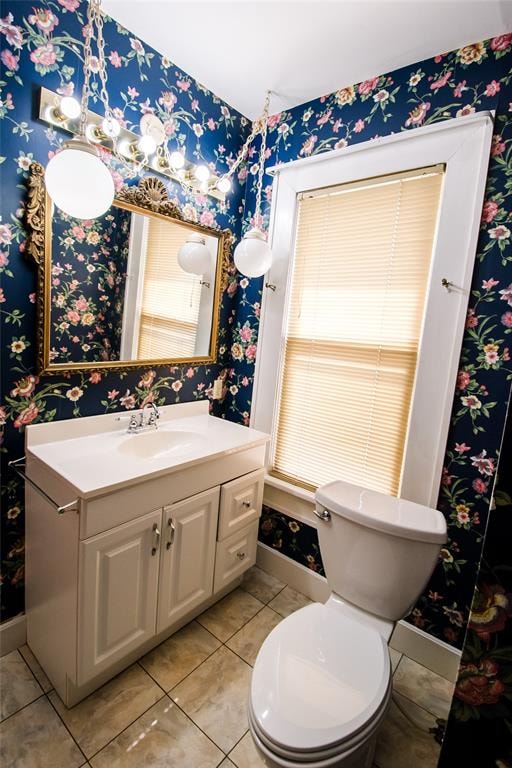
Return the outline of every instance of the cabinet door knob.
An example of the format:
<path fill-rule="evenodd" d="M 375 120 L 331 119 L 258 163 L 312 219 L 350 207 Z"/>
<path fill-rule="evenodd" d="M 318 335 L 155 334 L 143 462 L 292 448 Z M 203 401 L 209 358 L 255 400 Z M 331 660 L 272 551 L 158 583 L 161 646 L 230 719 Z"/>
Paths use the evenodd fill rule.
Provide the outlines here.
<path fill-rule="evenodd" d="M 252 506 L 252 502 L 247 500 L 244 500 L 242 503 L 243 506 L 247 508 L 250 508 Z"/>
<path fill-rule="evenodd" d="M 245 552 L 237 552 L 237 555 L 236 555 L 239 560 L 243 560 L 245 558 L 246 554 Z"/>
<path fill-rule="evenodd" d="M 154 533 L 155 537 L 155 541 L 151 551 L 152 556 L 155 556 L 158 550 L 159 546 L 160 538 L 161 534 L 157 523 L 154 523 L 152 529 Z"/>

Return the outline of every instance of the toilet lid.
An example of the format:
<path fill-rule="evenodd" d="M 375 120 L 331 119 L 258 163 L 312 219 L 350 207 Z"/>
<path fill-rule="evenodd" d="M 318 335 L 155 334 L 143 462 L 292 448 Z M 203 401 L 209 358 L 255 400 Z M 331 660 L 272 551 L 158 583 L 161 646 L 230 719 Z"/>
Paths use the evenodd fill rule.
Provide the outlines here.
<path fill-rule="evenodd" d="M 384 638 L 373 628 L 365 626 L 343 613 L 343 609 L 315 603 L 296 612 L 281 622 L 268 636 L 262 645 L 255 663 L 251 685 L 251 707 L 258 725 L 270 740 L 284 749 L 302 751 L 325 749 L 351 737 L 366 725 L 378 711 L 387 693 L 390 676 L 389 652 Z"/>

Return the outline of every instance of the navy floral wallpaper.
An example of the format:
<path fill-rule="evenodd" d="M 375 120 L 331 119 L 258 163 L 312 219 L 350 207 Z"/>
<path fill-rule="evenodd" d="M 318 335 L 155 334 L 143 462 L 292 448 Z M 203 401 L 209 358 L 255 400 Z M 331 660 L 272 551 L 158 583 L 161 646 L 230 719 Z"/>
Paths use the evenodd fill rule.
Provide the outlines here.
<path fill-rule="evenodd" d="M 477 765 L 481 768 L 512 767 L 512 566 L 511 557 L 512 523 L 512 411 L 509 410 L 508 423 L 500 458 L 494 508 L 490 513 L 481 563 L 450 714 L 439 764 L 440 768 L 450 768 L 457 765 Z"/>
<path fill-rule="evenodd" d="M 115 361 L 120 359 L 124 296 L 126 284 L 126 272 L 129 250 L 131 212 L 113 206 L 106 214 L 93 220 L 77 220 L 55 208 L 52 223 L 51 332 L 50 360 L 56 363 L 65 363 Z"/>
<path fill-rule="evenodd" d="M 483 541 L 510 386 L 511 375 L 512 289 L 511 207 L 512 193 L 512 33 L 471 45 L 350 86 L 269 118 L 268 166 L 335 150 L 359 142 L 484 110 L 496 111 L 495 127 L 471 293 L 438 505 L 448 520 L 449 542 L 442 552 L 438 567 L 408 620 L 416 626 L 456 646 L 461 646 Z M 251 410 L 251 393 L 263 280 L 241 281 L 234 326 L 233 366 L 226 406 L 227 415 L 247 421 Z M 279 514 L 268 513 L 262 520 L 259 539 L 304 564 L 317 544 L 316 530 L 297 521 L 303 533 L 292 547 L 282 535 L 283 525 Z M 254 218 L 255 183 L 250 175 L 243 221 L 246 228 Z M 265 204 L 264 219 L 267 224 L 271 200 L 271 176 L 264 179 Z M 321 568 L 321 561 L 315 558 L 310 567 Z"/>
<path fill-rule="evenodd" d="M 267 161 L 270 165 L 333 150 L 358 142 L 486 109 L 497 112 L 479 243 L 439 500 L 439 507 L 448 519 L 450 537 L 431 582 L 409 618 L 416 626 L 460 647 L 479 562 L 510 386 L 509 336 L 512 330 L 512 269 L 510 200 L 512 193 L 512 34 L 507 34 L 350 86 L 270 118 Z M 3 460 L 23 454 L 23 426 L 34 422 L 134 408 L 149 400 L 166 403 L 210 397 L 213 380 L 220 374 L 224 380 L 223 401 L 211 403 L 214 414 L 249 424 L 263 280 L 242 278 L 233 268 L 223 298 L 217 365 L 134 370 L 129 373 L 102 373 L 38 378 L 35 371 L 35 278 L 24 252 L 23 209 L 28 168 L 34 159 L 44 164 L 65 137 L 34 119 L 37 90 L 40 84 L 64 94 L 77 93 L 81 88 L 85 0 L 43 0 L 36 5 L 23 1 L 2 4 L 0 29 L 2 67 L 0 109 L 2 195 L 0 228 L 2 396 L 1 420 L 4 424 Z M 191 160 L 206 162 L 221 172 L 231 163 L 248 132 L 247 120 L 118 24 L 108 20 L 105 27 L 110 99 L 119 120 L 135 129 L 143 113 L 153 111 L 163 120 L 172 147 L 181 146 Z M 190 196 L 169 182 L 170 194 L 190 220 L 233 230 L 235 237 L 254 220 L 257 143 L 246 165 L 239 169 L 236 188 L 224 205 L 201 195 Z M 20 485 L 6 471 L 2 501 L 2 610 L 5 619 L 23 610 L 23 509 Z M 320 572 L 322 568 L 313 529 L 292 530 L 294 521 L 269 511 L 262 517 L 261 539 Z M 271 178 L 265 177 L 263 218 L 266 225 L 271 202 Z M 108 158 L 117 184 L 123 183 L 123 170 Z"/>
<path fill-rule="evenodd" d="M 164 404 L 211 397 L 213 381 L 220 375 L 226 380 L 231 361 L 229 351 L 238 281 L 233 267 L 222 300 L 218 364 L 135 369 L 124 373 L 91 372 L 86 374 L 37 377 L 35 365 L 35 273 L 25 256 L 24 208 L 28 170 L 33 160 L 45 164 L 67 136 L 36 120 L 40 85 L 67 95 L 81 92 L 86 0 L 42 0 L 38 2 L 2 2 L 0 33 L 2 73 L 0 79 L 1 182 L 0 237 L 0 316 L 2 323 L 1 354 L 2 358 L 0 422 L 2 426 L 1 607 L 4 621 L 24 610 L 24 542 L 23 497 L 21 485 L 6 468 L 7 460 L 23 455 L 23 431 L 26 424 L 135 408 L 148 401 Z M 110 102 L 119 121 L 136 131 L 142 114 L 153 112 L 163 119 L 171 150 L 181 146 L 189 160 L 206 163 L 221 174 L 229 168 L 248 132 L 248 121 L 167 59 L 111 20 L 105 21 L 105 33 Z M 55 298 L 63 307 L 54 306 L 54 320 L 61 335 L 56 349 L 60 356 L 74 354 L 79 346 L 83 354 L 116 355 L 116 349 L 105 350 L 103 327 L 117 323 L 122 297 L 123 257 L 113 265 L 103 259 L 99 238 L 116 222 L 64 222 L 59 238 L 62 251 Z M 201 195 L 185 195 L 180 186 L 169 182 L 169 195 L 188 219 L 239 233 L 243 201 L 244 173 L 242 169 L 225 204 Z M 79 288 L 89 274 L 98 288 L 98 302 L 86 307 Z M 116 187 L 123 183 L 124 168 L 111 163 Z M 222 405 L 212 400 L 213 413 L 222 415 Z M 97 96 L 90 107 L 99 109 Z M 97 61 L 93 59 L 93 75 L 97 73 Z"/>

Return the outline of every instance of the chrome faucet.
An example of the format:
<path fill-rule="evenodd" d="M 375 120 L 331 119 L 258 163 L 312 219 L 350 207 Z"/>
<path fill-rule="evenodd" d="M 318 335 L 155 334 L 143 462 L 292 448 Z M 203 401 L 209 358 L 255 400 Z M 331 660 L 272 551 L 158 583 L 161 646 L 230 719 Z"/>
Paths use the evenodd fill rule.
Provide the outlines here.
<path fill-rule="evenodd" d="M 128 433 L 137 433 L 148 427 L 152 427 L 156 429 L 158 426 L 157 421 L 160 417 L 160 413 L 154 402 L 147 402 L 139 412 L 128 415 L 117 416 L 115 421 L 120 421 L 129 420 L 128 429 Z M 145 411 L 147 407 L 152 408 L 151 412 L 147 418 L 145 418 Z"/>
<path fill-rule="evenodd" d="M 142 426 L 154 426 L 156 429 L 158 425 L 157 422 L 160 417 L 160 413 L 157 407 L 154 402 L 147 402 L 143 407 L 141 413 L 141 420 Z M 148 419 L 144 422 L 144 414 L 147 407 L 152 409 Z"/>

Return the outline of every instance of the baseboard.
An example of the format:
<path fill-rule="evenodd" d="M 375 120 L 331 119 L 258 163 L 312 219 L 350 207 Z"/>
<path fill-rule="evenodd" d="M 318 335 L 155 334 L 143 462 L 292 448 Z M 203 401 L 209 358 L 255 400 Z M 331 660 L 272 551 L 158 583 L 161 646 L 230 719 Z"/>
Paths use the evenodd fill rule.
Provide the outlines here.
<path fill-rule="evenodd" d="M 3 656 L 20 647 L 26 643 L 26 618 L 24 614 L 0 624 L 0 656 Z"/>
<path fill-rule="evenodd" d="M 404 621 L 399 621 L 395 627 L 390 642 L 391 647 L 452 682 L 456 681 L 460 660 L 461 652 L 438 639 Z M 258 541 L 257 565 L 315 601 L 323 602 L 329 597 L 329 589 L 325 578 L 262 543 Z"/>

